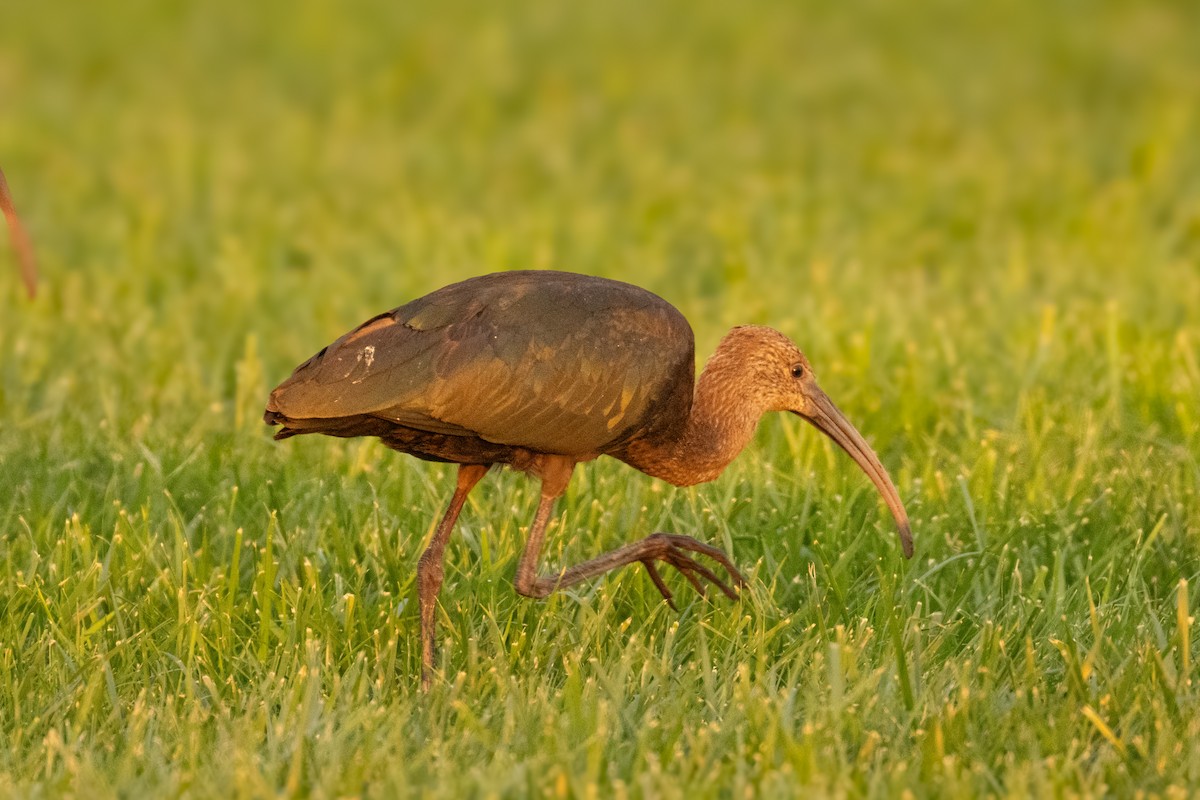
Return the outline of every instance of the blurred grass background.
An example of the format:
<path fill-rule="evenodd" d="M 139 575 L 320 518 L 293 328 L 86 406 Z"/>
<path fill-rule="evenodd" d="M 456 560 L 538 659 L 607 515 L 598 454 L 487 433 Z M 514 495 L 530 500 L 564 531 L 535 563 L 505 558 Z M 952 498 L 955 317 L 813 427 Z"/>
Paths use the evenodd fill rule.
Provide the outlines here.
<path fill-rule="evenodd" d="M 1195 581 L 1200 570 L 1200 62 L 1200 6 L 1190 2 L 658 3 L 214 3 L 6 4 L 0 26 L 0 161 L 40 253 L 45 285 L 28 304 L 11 269 L 0 275 L 0 792 L 34 796 L 805 796 L 1193 794 L 1200 782 Z M 579 470 L 547 549 L 547 565 L 567 565 L 658 528 L 687 532 L 730 549 L 753 583 L 739 604 L 694 599 L 676 616 L 635 569 L 539 604 L 518 597 L 509 584 L 537 492 L 522 475 L 496 474 L 474 495 L 449 550 L 441 616 L 446 683 L 426 699 L 419 692 L 414 563 L 451 486 L 451 473 L 363 441 L 299 440 L 276 446 L 258 420 L 267 391 L 297 363 L 359 321 L 451 281 L 498 269 L 562 268 L 633 281 L 665 296 L 693 321 L 702 358 L 733 323 L 770 323 L 804 346 L 828 391 L 878 448 L 910 507 L 918 555 L 905 563 L 870 484 L 825 440 L 792 419 L 767 419 L 754 446 L 715 484 L 677 491 L 606 460 Z"/>

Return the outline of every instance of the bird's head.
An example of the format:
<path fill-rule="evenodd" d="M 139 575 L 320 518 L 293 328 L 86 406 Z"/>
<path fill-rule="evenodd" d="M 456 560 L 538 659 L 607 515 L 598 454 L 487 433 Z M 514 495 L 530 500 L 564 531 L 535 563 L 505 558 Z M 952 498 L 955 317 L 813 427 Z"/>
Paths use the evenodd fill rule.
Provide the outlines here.
<path fill-rule="evenodd" d="M 896 521 L 905 557 L 913 555 L 911 531 L 906 512 L 896 489 L 872 448 L 819 386 L 809 361 L 797 346 L 785 335 L 773 329 L 759 326 L 740 326 L 730 331 L 719 349 L 730 372 L 738 372 L 738 382 L 746 394 L 754 397 L 761 411 L 788 411 L 802 417 L 828 436 L 851 456 L 877 487 Z"/>

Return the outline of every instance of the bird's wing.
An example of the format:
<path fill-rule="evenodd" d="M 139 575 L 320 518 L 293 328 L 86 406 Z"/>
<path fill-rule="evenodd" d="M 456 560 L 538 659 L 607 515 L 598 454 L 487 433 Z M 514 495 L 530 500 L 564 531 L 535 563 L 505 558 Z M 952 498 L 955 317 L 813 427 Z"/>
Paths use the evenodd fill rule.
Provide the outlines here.
<path fill-rule="evenodd" d="M 685 319 L 670 304 L 641 289 L 609 281 L 552 280 L 529 272 L 530 278 L 491 276 L 451 286 L 368 321 L 304 364 L 272 396 L 272 404 L 288 418 L 326 418 L 370 414 L 413 428 L 448 434 L 471 434 L 493 442 L 547 452 L 578 454 L 597 452 L 631 432 L 655 410 L 654 405 L 685 375 L 690 387 L 694 367 L 692 333 Z"/>

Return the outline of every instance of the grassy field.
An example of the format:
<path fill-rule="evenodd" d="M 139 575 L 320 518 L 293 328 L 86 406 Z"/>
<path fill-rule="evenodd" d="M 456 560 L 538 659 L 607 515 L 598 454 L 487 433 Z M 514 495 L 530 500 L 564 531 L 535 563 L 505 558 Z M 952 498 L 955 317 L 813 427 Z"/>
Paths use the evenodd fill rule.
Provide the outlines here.
<path fill-rule="evenodd" d="M 7 3 L 0 26 L 0 161 L 38 247 L 45 283 L 36 302 L 26 302 L 6 252 L 0 262 L 0 796 L 375 797 L 1128 796 L 1194 797 L 1200 780 L 1200 114 L 1200 6 L 1193 2 L 887 2 L 394 4 L 145 2 L 118 4 Z M 628 570 L 541 603 L 518 597 L 510 582 L 538 494 L 521 474 L 493 474 L 472 497 L 450 546 L 440 616 L 446 677 L 427 698 L 420 693 L 414 564 L 452 487 L 452 470 L 392 454 L 374 442 L 308 438 L 275 444 L 259 420 L 268 389 L 317 349 L 365 318 L 458 278 L 525 266 L 566 269 L 634 281 L 668 298 L 692 320 L 701 359 L 733 323 L 773 324 L 805 347 L 826 389 L 879 450 L 912 514 L 917 557 L 904 561 L 886 510 L 855 465 L 799 419 L 768 417 L 751 447 L 716 483 L 679 491 L 606 459 L 578 470 L 546 549 L 547 566 L 566 565 L 658 529 L 689 533 L 729 549 L 752 583 L 739 602 L 698 599 L 672 574 L 683 609 L 672 613 L 641 570 Z"/>

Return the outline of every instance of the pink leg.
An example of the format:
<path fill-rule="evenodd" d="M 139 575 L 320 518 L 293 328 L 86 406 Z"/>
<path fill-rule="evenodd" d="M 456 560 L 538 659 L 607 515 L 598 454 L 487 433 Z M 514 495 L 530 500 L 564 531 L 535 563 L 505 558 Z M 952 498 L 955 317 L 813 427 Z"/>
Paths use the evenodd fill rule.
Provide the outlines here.
<path fill-rule="evenodd" d="M 453 497 L 428 546 L 419 559 L 417 571 L 420 607 L 422 650 L 422 670 L 421 685 L 423 691 L 429 691 L 436 662 L 436 622 L 435 617 L 436 603 L 444 575 L 444 552 L 447 541 L 469 493 L 489 469 L 491 465 L 462 465 L 459 469 L 456 488 Z"/>

